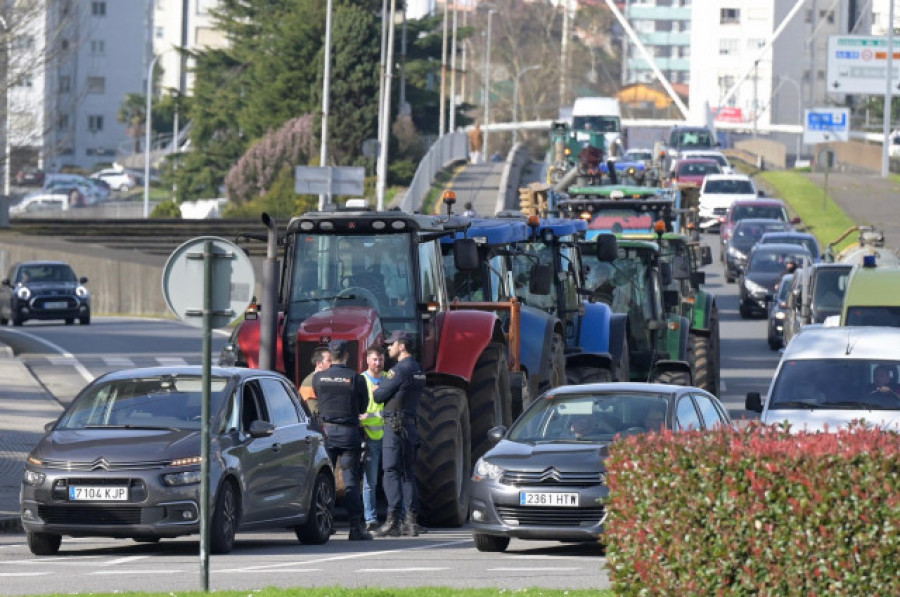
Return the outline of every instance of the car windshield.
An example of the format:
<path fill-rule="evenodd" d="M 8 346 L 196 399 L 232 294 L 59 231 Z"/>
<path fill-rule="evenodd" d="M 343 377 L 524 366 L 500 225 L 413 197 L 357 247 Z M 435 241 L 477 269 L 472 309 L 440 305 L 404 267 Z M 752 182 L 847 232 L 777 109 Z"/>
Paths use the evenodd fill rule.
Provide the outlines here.
<path fill-rule="evenodd" d="M 54 282 L 73 283 L 77 282 L 76 276 L 70 266 L 63 264 L 45 264 L 39 265 L 35 264 L 21 267 L 17 274 L 16 283 L 50 283 Z"/>
<path fill-rule="evenodd" d="M 786 222 L 788 218 L 785 209 L 780 206 L 739 205 L 733 206 L 732 221 L 736 222 L 743 219 L 753 218 L 768 219 L 774 219 Z"/>
<path fill-rule="evenodd" d="M 718 164 L 713 161 L 706 162 L 687 162 L 678 165 L 678 174 L 682 176 L 687 175 L 701 175 L 719 173 L 721 172 Z"/>
<path fill-rule="evenodd" d="M 900 409 L 900 401 L 893 397 L 892 391 L 882 391 L 885 386 L 896 389 L 897 374 L 900 362 L 874 359 L 789 359 L 782 363 L 769 400 L 769 410 L 822 408 L 827 409 Z M 887 372 L 889 381 L 882 381 L 877 370 Z"/>
<path fill-rule="evenodd" d="M 803 236 L 785 235 L 770 235 L 761 240 L 763 244 L 772 243 L 782 243 L 795 244 L 803 246 L 810 252 L 815 260 L 819 257 L 818 243 L 816 242 L 815 238 Z"/>
<path fill-rule="evenodd" d="M 759 241 L 763 234 L 775 230 L 785 230 L 785 224 L 775 222 L 767 223 L 755 223 L 739 222 L 736 226 L 731 241 L 734 246 L 739 249 L 748 250 Z"/>
<path fill-rule="evenodd" d="M 610 442 L 617 434 L 642 432 L 661 429 L 665 418 L 668 402 L 666 394 L 616 391 L 558 395 L 550 391 L 537 401 L 514 423 L 507 436 L 509 440 L 527 443 L 540 443 L 561 441 Z"/>
<path fill-rule="evenodd" d="M 752 184 L 749 180 L 731 179 L 711 180 L 707 179 L 704 187 L 703 192 L 709 194 L 756 194 Z M 756 216 L 759 217 L 766 217 L 764 216 Z"/>
<path fill-rule="evenodd" d="M 890 306 L 879 306 L 857 307 L 854 306 L 847 309 L 846 325 L 853 326 L 881 326 L 900 327 L 900 307 Z"/>
<path fill-rule="evenodd" d="M 683 130 L 673 132 L 669 144 L 679 148 L 689 148 L 693 147 L 702 148 L 710 148 L 715 146 L 715 142 L 709 131 L 701 130 Z"/>
<path fill-rule="evenodd" d="M 572 130 L 592 130 L 600 132 L 617 132 L 621 130 L 620 118 L 614 116 L 574 116 L 573 121 Z"/>
<path fill-rule="evenodd" d="M 625 153 L 624 159 L 634 161 L 648 161 L 652 160 L 652 152 L 648 151 L 630 150 Z"/>
<path fill-rule="evenodd" d="M 777 273 L 785 270 L 787 260 L 792 257 L 797 264 L 803 264 L 809 257 L 809 253 L 805 251 L 799 252 L 788 252 L 765 250 L 758 249 L 752 255 L 747 270 L 751 273 Z"/>
<path fill-rule="evenodd" d="M 838 310 L 842 307 L 843 298 L 845 293 L 850 270 L 836 269 L 821 269 L 816 275 L 813 304 L 816 309 L 827 309 Z"/>
<path fill-rule="evenodd" d="M 201 376 L 185 376 L 164 375 L 160 376 L 123 379 L 97 383 L 78 396 L 69 410 L 64 413 L 56 427 L 57 430 L 73 430 L 91 428 L 107 428 L 178 429 L 199 430 L 201 426 L 201 415 L 203 384 Z M 210 381 L 212 413 L 216 410 L 228 385 L 228 379 L 221 377 L 212 377 Z"/>

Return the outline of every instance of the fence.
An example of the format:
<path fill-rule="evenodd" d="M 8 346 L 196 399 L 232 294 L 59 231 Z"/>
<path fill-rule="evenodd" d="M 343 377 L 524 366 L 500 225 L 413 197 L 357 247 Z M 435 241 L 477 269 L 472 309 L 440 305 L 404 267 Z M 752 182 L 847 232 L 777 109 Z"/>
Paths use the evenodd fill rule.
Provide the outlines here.
<path fill-rule="evenodd" d="M 453 162 L 468 159 L 468 141 L 466 133 L 460 132 L 446 134 L 437 140 L 431 147 L 416 169 L 412 182 L 399 204 L 401 210 L 410 213 L 417 211 L 421 208 L 422 203 L 431 187 L 436 174 Z"/>

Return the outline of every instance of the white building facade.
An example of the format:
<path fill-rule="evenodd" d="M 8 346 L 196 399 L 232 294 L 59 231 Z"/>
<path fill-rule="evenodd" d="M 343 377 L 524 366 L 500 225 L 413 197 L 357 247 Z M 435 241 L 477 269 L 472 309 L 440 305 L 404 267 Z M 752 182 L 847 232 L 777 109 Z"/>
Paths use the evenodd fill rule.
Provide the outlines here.
<path fill-rule="evenodd" d="M 67 166 L 93 170 L 96 165 L 115 161 L 119 146 L 130 139 L 126 123 L 119 122 L 117 116 L 127 94 L 143 94 L 146 66 L 149 62 L 151 6 L 150 0 L 48 0 L 46 5 L 45 38 L 43 159 L 45 168 L 52 172 Z"/>
<path fill-rule="evenodd" d="M 691 29 L 692 5 L 691 0 L 626 0 L 624 14 L 640 40 L 654 59 L 656 65 L 667 79 L 672 83 L 688 83 L 690 72 Z M 654 82 L 657 78 L 639 50 L 627 36 L 623 36 L 623 57 L 622 80 L 623 85 Z M 701 0 L 701 4 L 705 5 L 705 0 Z"/>
<path fill-rule="evenodd" d="M 162 75 L 158 85 L 165 90 L 181 90 L 181 56 L 176 49 L 185 46 L 188 50 L 225 47 L 227 43 L 225 36 L 215 28 L 212 18 L 212 10 L 218 7 L 220 0 L 154 0 L 153 19 L 153 55 L 159 56 L 158 63 L 162 68 Z M 184 92 L 188 94 L 193 87 L 193 76 L 190 72 L 191 64 L 187 63 L 184 74 Z"/>

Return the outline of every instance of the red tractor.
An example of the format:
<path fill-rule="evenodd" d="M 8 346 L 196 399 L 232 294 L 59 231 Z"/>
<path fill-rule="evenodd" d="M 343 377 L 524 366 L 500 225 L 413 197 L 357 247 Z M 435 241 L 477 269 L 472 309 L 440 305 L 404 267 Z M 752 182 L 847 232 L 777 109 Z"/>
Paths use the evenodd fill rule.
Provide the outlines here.
<path fill-rule="evenodd" d="M 262 319 L 246 319 L 234 334 L 222 361 L 254 367 L 271 367 L 283 372 L 298 385 L 312 369 L 311 357 L 315 349 L 334 339 L 347 340 L 352 346 L 349 366 L 364 370 L 366 350 L 397 330 L 409 331 L 418 341 L 417 357 L 427 375 L 427 384 L 418 409 L 419 446 L 416 467 L 420 496 L 420 519 L 432 526 L 463 525 L 468 515 L 468 486 L 472 468 L 490 427 L 510 424 L 509 343 L 496 313 L 450 306 L 439 238 L 457 231 L 446 217 L 413 215 L 402 212 L 340 211 L 308 213 L 292 219 L 283 240 L 284 254 L 280 284 L 276 281 L 278 269 L 272 263 L 274 225 L 264 216 L 270 228 L 270 257 L 265 268 Z M 460 243 L 456 255 L 460 268 L 473 268 L 478 264 L 475 243 Z M 274 297 L 270 313 L 278 312 L 277 322 L 266 319 L 266 295 Z"/>

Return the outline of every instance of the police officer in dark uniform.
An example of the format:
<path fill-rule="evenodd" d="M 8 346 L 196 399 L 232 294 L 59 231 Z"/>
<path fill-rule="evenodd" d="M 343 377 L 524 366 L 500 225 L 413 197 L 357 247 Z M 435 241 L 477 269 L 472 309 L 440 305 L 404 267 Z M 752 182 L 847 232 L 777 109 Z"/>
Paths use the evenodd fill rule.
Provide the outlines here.
<path fill-rule="evenodd" d="M 349 351 L 348 343 L 343 340 L 332 340 L 328 346 L 332 356 L 331 368 L 315 373 L 312 384 L 318 400 L 318 409 L 325 436 L 325 446 L 333 465 L 340 461 L 345 489 L 345 501 L 350 523 L 349 540 L 372 540 L 372 535 L 366 532 L 363 523 L 363 511 L 360 486 L 362 436 L 360 432 L 359 415 L 365 413 L 368 405 L 368 391 L 364 379 L 346 365 Z"/>
<path fill-rule="evenodd" d="M 419 363 L 412 355 L 415 345 L 412 336 L 407 332 L 400 330 L 393 333 L 386 342 L 389 346 L 389 356 L 398 362 L 386 375 L 373 393 L 374 402 L 384 404 L 383 414 L 385 425 L 382 448 L 382 457 L 384 476 L 383 485 L 388 503 L 386 522 L 374 532 L 377 537 L 406 535 L 417 536 L 421 530 L 415 522 L 419 506 L 414 467 L 417 438 L 416 427 L 416 413 L 420 396 L 425 384 L 425 375 Z M 401 508 L 405 513 L 404 520 L 400 521 Z"/>

